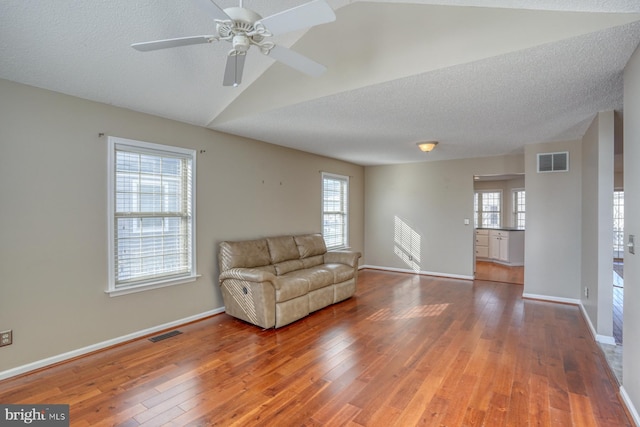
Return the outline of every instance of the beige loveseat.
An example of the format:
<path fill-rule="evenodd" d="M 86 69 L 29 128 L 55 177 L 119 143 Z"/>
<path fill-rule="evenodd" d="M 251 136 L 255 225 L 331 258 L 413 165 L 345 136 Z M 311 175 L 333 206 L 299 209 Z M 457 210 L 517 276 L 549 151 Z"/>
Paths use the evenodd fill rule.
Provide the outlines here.
<path fill-rule="evenodd" d="M 345 251 L 327 251 L 323 237 L 319 233 L 305 235 L 269 237 L 261 239 L 245 241 L 226 241 L 219 244 L 220 284 L 226 312 L 230 315 L 264 328 L 281 327 L 306 316 L 312 312 L 350 297 L 355 293 L 356 287 L 359 252 Z"/>

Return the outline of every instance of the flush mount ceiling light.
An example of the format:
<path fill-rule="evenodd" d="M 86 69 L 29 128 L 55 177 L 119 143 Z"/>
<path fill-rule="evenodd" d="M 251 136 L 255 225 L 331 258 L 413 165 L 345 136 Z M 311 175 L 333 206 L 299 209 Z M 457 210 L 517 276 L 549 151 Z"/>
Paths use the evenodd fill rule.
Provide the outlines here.
<path fill-rule="evenodd" d="M 417 145 L 421 151 L 425 152 L 429 152 L 433 150 L 438 143 L 437 141 L 431 141 L 427 142 L 423 142 L 417 143 Z"/>

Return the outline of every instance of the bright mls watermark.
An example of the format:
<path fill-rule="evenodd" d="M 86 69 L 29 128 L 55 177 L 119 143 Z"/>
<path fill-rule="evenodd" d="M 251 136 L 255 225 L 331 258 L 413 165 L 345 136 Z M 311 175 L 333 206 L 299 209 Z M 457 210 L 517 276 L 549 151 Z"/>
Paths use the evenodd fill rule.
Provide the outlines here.
<path fill-rule="evenodd" d="M 44 427 L 70 427 L 69 416 L 69 405 L 63 404 L 54 404 L 50 405 L 42 404 L 35 405 L 27 404 L 22 405 L 4 404 L 0 404 L 0 426 L 22 426 L 26 425 Z"/>

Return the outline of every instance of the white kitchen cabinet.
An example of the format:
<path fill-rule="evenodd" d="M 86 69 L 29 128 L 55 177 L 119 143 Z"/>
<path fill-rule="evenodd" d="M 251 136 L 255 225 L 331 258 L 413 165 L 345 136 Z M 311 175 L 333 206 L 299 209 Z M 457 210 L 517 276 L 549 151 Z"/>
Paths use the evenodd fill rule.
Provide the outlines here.
<path fill-rule="evenodd" d="M 489 230 L 489 258 L 497 262 L 509 265 L 516 266 L 524 265 L 524 230 Z"/>
<path fill-rule="evenodd" d="M 475 243 L 475 253 L 477 258 L 489 258 L 489 230 L 483 229 L 476 230 Z"/>

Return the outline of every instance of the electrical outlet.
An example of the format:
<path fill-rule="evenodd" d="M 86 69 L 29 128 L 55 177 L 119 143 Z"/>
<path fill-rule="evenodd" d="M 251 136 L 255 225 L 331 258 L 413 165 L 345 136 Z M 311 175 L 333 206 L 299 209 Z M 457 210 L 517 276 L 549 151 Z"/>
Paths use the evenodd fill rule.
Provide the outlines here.
<path fill-rule="evenodd" d="M 585 287 L 584 290 L 584 296 L 587 298 L 589 298 L 589 288 Z"/>
<path fill-rule="evenodd" d="M 11 345 L 12 343 L 12 330 L 6 330 L 8 331 L 4 331 L 0 332 L 0 347 L 5 346 Z"/>

